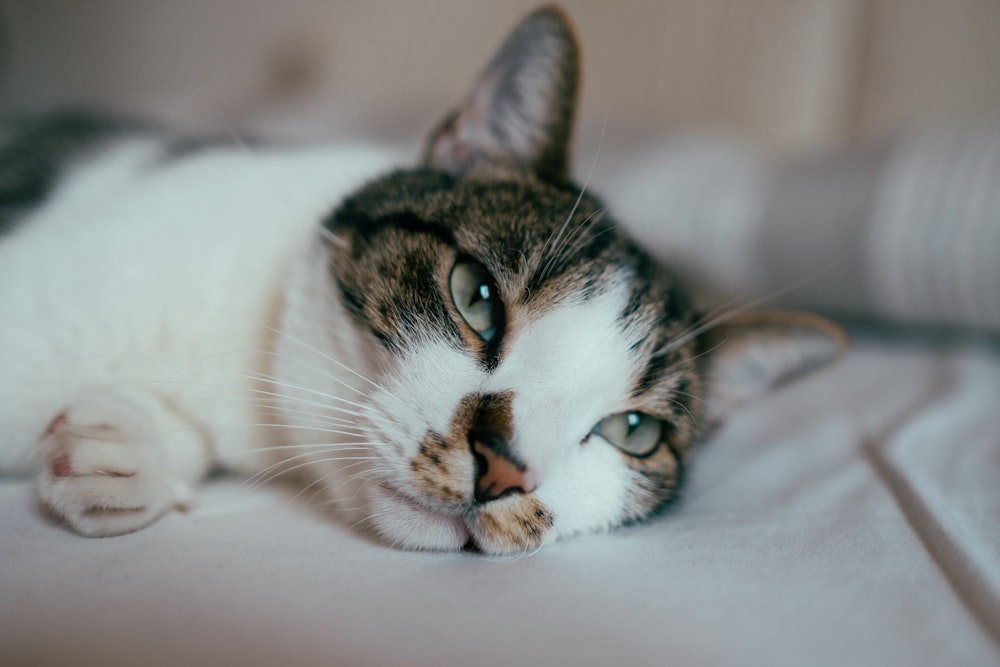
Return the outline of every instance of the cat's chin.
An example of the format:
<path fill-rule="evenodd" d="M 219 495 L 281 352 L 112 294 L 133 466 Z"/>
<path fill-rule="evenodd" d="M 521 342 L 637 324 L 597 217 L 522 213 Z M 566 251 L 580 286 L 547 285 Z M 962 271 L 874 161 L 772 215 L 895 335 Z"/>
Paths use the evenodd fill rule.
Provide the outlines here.
<path fill-rule="evenodd" d="M 470 533 L 462 517 L 433 510 L 418 503 L 388 485 L 378 485 L 370 497 L 371 526 L 383 539 L 397 547 L 413 550 L 446 551 L 459 551 L 469 543 Z"/>

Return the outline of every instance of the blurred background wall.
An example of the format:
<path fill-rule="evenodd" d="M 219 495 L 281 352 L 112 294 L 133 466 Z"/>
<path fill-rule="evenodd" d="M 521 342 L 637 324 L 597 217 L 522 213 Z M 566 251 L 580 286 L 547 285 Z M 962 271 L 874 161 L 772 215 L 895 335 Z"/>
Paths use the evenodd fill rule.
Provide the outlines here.
<path fill-rule="evenodd" d="M 470 80 L 511 26 L 537 4 L 535 0 L 488 2 L 451 0 L 342 2 L 329 0 L 173 0 L 167 3 L 125 0 L 0 0 L 0 110 L 35 108 L 64 103 L 82 103 L 156 116 L 174 123 L 239 130 L 267 124 L 330 135 L 371 135 L 393 140 L 414 139 L 463 93 Z M 585 82 L 580 120 L 581 154 L 594 146 L 606 122 L 606 141 L 625 148 L 671 132 L 716 132 L 736 137 L 774 156 L 798 156 L 889 137 L 906 130 L 1000 123 L 1000 3 L 996 0 L 656 0 L 564 0 L 584 47 Z"/>

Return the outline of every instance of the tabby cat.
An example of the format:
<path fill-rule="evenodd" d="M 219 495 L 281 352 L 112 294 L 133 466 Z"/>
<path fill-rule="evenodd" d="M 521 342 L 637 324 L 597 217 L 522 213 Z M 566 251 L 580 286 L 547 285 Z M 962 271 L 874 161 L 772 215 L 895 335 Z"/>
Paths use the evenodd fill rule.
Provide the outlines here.
<path fill-rule="evenodd" d="M 815 316 L 752 313 L 713 319 L 694 313 L 679 283 L 622 233 L 601 201 L 569 180 L 569 149 L 578 85 L 578 47 L 563 12 L 548 6 L 525 18 L 484 69 L 467 100 L 430 134 L 420 167 L 392 170 L 398 156 L 370 146 L 294 148 L 191 141 L 150 125 L 116 123 L 81 114 L 53 114 L 7 129 L 0 157 L 0 472 L 36 475 L 41 502 L 59 519 L 82 535 L 105 536 L 131 532 L 188 503 L 195 483 L 216 467 L 264 479 L 283 471 L 306 471 L 312 489 L 324 488 L 344 520 L 402 548 L 518 553 L 571 534 L 606 529 L 647 516 L 675 497 L 696 444 L 727 409 L 765 389 L 833 358 L 843 345 L 840 331 Z"/>

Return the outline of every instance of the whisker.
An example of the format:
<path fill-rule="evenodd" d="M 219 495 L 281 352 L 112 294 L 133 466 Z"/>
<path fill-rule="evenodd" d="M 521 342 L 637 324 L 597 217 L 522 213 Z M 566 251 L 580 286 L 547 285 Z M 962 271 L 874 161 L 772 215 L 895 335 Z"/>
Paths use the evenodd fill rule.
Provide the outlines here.
<path fill-rule="evenodd" d="M 335 451 L 353 451 L 357 450 L 368 451 L 373 443 L 346 443 L 342 445 L 334 445 L 326 444 L 320 445 L 312 444 L 304 446 L 294 446 L 298 448 L 309 448 L 319 451 L 311 451 L 283 458 L 248 477 L 243 483 L 257 486 L 257 482 L 279 468 L 293 461 Z M 284 446 L 275 446 L 277 447 L 259 448 L 263 450 L 280 450 Z M 276 475 L 284 474 L 285 470 L 279 470 Z M 244 450 L 248 452 L 252 450 Z"/>
<path fill-rule="evenodd" d="M 695 417 L 691 411 L 689 407 L 682 402 L 674 398 L 670 398 L 670 404 L 674 406 L 679 408 L 685 412 L 690 419 L 693 425 L 698 423 L 698 421 Z"/>
<path fill-rule="evenodd" d="M 378 415 L 357 412 L 343 408 L 305 399 L 298 398 L 258 389 L 247 389 L 251 392 L 263 395 L 275 397 L 280 399 L 291 400 L 295 402 L 316 407 L 322 407 L 327 409 L 354 416 L 361 416 L 373 419 L 379 419 Z M 381 421 L 387 421 L 383 417 Z"/>
<path fill-rule="evenodd" d="M 382 391 L 386 391 L 382 386 L 370 379 L 362 375 L 353 369 L 337 360 L 307 344 L 293 336 L 268 325 L 261 325 L 274 334 L 284 337 L 290 341 L 301 346 L 307 350 L 340 367 L 376 388 Z"/>
<path fill-rule="evenodd" d="M 199 425 L 205 428 L 215 429 L 251 427 L 258 428 L 270 428 L 290 430 L 301 430 L 318 431 L 333 434 L 355 436 L 362 435 L 362 431 L 347 431 L 322 427 L 306 426 L 272 423 L 220 423 Z M 195 427 L 160 431 L 157 435 L 166 435 L 197 430 Z"/>
<path fill-rule="evenodd" d="M 379 460 L 379 457 L 374 456 L 368 457 L 359 457 L 330 457 L 308 461 L 297 464 L 291 467 L 282 469 L 266 479 L 259 479 L 252 484 L 252 486 L 259 486 L 267 483 L 279 476 L 287 474 L 299 469 L 326 463 L 349 461 L 358 461 Z M 280 463 L 288 463 L 289 459 Z"/>
<path fill-rule="evenodd" d="M 328 479 L 338 473 L 356 466 L 363 465 L 365 461 L 358 461 L 344 466 L 336 471 L 331 471 L 324 474 L 306 486 L 295 495 L 292 499 L 293 503 L 304 493 L 309 489 L 318 485 L 321 486 L 307 499 L 306 503 L 311 503 L 319 493 L 330 490 L 326 482 Z M 335 501 L 335 498 L 330 499 Z"/>
<path fill-rule="evenodd" d="M 350 526 L 351 529 L 356 529 L 359 525 L 367 523 L 370 524 L 376 519 L 393 514 L 395 510 L 391 509 L 382 510 L 371 513 L 354 522 Z"/>
<path fill-rule="evenodd" d="M 290 395 L 253 388 L 248 388 L 247 391 L 284 400 L 289 400 L 312 406 L 316 406 L 346 414 L 384 423 L 391 424 L 390 420 L 372 411 L 369 407 L 352 401 L 327 394 L 318 390 L 314 390 L 304 387 L 300 387 L 303 391 L 341 402 L 361 409 L 361 413 L 341 407 L 313 401 Z M 279 383 L 279 386 L 287 386 L 287 388 L 296 389 L 296 385 L 285 383 Z"/>
<path fill-rule="evenodd" d="M 321 368 L 300 359 L 295 358 L 288 355 L 279 353 L 275 351 L 261 351 L 260 354 L 264 356 L 272 356 L 296 363 L 302 365 L 347 388 L 354 392 L 364 396 L 368 395 L 363 391 L 348 383 L 334 375 L 325 371 Z M 367 381 L 383 391 L 385 391 L 381 386 L 353 371 L 350 371 L 362 379 Z"/>
<path fill-rule="evenodd" d="M 567 239 L 557 259 L 558 261 L 579 251 L 588 240 L 593 241 L 606 234 L 614 233 L 614 228 L 608 227 L 594 234 L 588 238 L 584 233 L 585 229 L 586 219 Z M 599 221 L 602 215 L 594 219 L 595 223 Z"/>
<path fill-rule="evenodd" d="M 338 417 L 324 415 L 273 404 L 269 405 L 260 403 L 249 403 L 248 406 L 259 408 L 263 412 L 268 412 L 273 411 L 277 417 L 293 415 L 324 424 L 342 426 L 346 428 L 362 428 L 357 421 Z"/>
<path fill-rule="evenodd" d="M 376 443 L 360 442 L 362 443 L 329 443 L 317 444 L 313 443 L 301 444 L 289 444 L 249 448 L 240 450 L 239 453 L 253 453 L 269 451 L 276 451 L 297 449 L 368 449 Z"/>
<path fill-rule="evenodd" d="M 229 398 L 218 396 L 198 396 L 198 397 L 178 395 L 177 398 L 192 401 L 214 401 L 232 403 L 238 403 L 250 407 L 257 408 L 266 413 L 274 412 L 276 417 L 287 415 L 295 415 L 307 418 L 323 424 L 336 425 L 352 428 L 361 428 L 356 420 L 348 419 L 327 414 L 293 408 L 280 404 L 285 401 L 295 402 L 300 399 L 290 396 L 283 396 L 270 402 L 259 402 L 249 401 L 243 398 Z M 324 403 L 323 408 L 329 408 Z"/>
<path fill-rule="evenodd" d="M 346 445 L 341 447 L 319 446 L 314 446 L 317 451 L 313 451 L 284 458 L 258 471 L 241 481 L 240 488 L 257 488 L 264 485 L 293 469 L 283 469 L 289 462 L 332 452 L 348 452 L 360 450 L 367 451 L 370 447 L 358 445 Z M 283 447 L 268 447 L 245 450 L 239 453 L 253 453 L 271 450 L 279 450 Z"/>
<path fill-rule="evenodd" d="M 544 245 L 540 256 L 545 256 L 557 247 L 565 230 L 571 221 L 581 203 L 595 170 L 602 149 L 610 111 L 611 101 L 610 98 L 606 109 L 601 132 L 594 158 L 579 194 L 565 221 L 555 234 L 550 236 Z M 553 255 L 548 258 L 540 273 L 540 277 L 546 277 L 552 266 Z"/>
<path fill-rule="evenodd" d="M 279 387 L 301 391 L 344 403 L 358 408 L 367 409 L 365 405 L 315 389 L 303 386 L 296 383 L 286 382 L 264 373 L 254 373 L 249 375 L 239 375 L 247 379 L 264 380 Z"/>
<path fill-rule="evenodd" d="M 687 367 L 696 368 L 695 362 L 699 359 L 710 355 L 721 347 L 725 341 L 720 341 L 709 348 L 687 357 L 682 357 L 670 365 L 664 368 L 660 373 L 664 376 L 669 375 L 682 368 Z M 673 351 L 660 348 L 652 353 L 651 358 L 663 357 L 670 354 Z"/>

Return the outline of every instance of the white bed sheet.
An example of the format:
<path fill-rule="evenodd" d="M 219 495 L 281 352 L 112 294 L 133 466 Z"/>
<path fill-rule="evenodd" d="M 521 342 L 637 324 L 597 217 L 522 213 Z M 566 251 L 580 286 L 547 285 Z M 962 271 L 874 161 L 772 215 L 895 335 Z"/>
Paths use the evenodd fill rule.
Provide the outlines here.
<path fill-rule="evenodd" d="M 942 349 L 868 338 L 858 343 L 842 362 L 735 415 L 698 456 L 682 505 L 644 525 L 565 541 L 520 558 L 400 552 L 374 543 L 290 498 L 294 493 L 279 487 L 251 489 L 227 479 L 209 483 L 192 513 L 172 515 L 136 534 L 106 539 L 79 538 L 46 519 L 36 507 L 28 481 L 0 482 L 0 664 L 173 665 L 187 664 L 474 665 L 998 665 L 1000 652 L 1000 355 L 981 346 Z"/>

